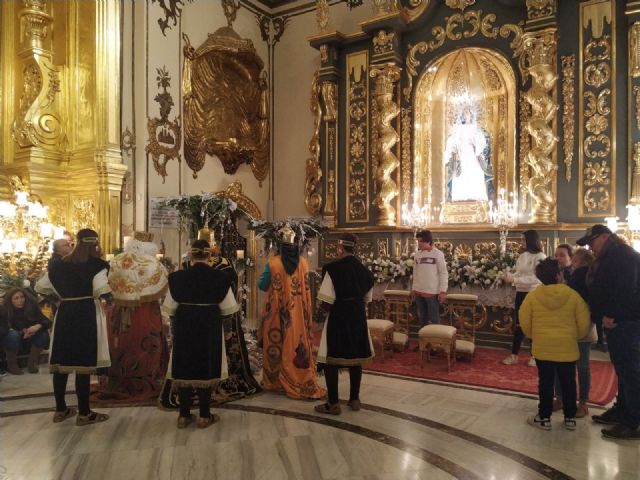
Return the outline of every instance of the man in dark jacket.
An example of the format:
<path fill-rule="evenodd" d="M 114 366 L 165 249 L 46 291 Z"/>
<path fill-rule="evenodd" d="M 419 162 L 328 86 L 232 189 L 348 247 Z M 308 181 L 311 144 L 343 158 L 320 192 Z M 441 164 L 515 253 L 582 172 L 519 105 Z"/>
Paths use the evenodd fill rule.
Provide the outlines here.
<path fill-rule="evenodd" d="M 595 422 L 615 426 L 601 431 L 605 437 L 620 439 L 640 439 L 640 350 L 640 254 L 627 245 L 604 225 L 597 224 L 587 230 L 584 236 L 577 241 L 578 246 L 588 245 L 596 256 L 596 261 L 592 264 L 587 277 L 587 283 L 589 294 L 589 305 L 593 314 L 600 316 L 608 339 L 610 355 L 618 377 L 618 394 L 616 404 L 601 415 L 591 416 Z"/>

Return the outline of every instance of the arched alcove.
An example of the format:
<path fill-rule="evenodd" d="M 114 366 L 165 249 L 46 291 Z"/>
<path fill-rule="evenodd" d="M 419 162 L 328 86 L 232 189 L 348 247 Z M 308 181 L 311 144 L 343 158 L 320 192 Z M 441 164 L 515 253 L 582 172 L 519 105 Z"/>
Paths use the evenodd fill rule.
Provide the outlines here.
<path fill-rule="evenodd" d="M 426 65 L 416 85 L 414 101 L 414 199 L 420 204 L 441 208 L 433 223 L 484 223 L 488 221 L 488 203 L 500 189 L 517 194 L 515 179 L 516 170 L 515 151 L 516 119 L 516 78 L 510 63 L 500 53 L 484 48 L 468 47 L 452 51 Z M 468 152 L 475 152 L 472 160 Z"/>

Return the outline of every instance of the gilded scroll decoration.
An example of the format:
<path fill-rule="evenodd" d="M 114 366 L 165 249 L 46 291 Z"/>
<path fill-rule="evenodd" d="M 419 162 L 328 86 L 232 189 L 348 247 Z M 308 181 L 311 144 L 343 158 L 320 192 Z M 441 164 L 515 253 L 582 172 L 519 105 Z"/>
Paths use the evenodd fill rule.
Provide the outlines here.
<path fill-rule="evenodd" d="M 635 142 L 633 149 L 633 166 L 629 200 L 629 204 L 640 204 L 640 142 Z"/>
<path fill-rule="evenodd" d="M 436 50 L 444 44 L 446 39 L 453 41 L 471 38 L 479 34 L 487 38 L 494 39 L 500 35 L 503 39 L 513 35 L 514 37 L 509 46 L 514 50 L 514 56 L 519 54 L 524 31 L 520 25 L 512 24 L 504 24 L 498 28 L 494 26 L 496 15 L 492 13 L 487 14 L 483 16 L 482 10 L 472 10 L 464 13 L 456 13 L 445 18 L 447 22 L 445 26 L 436 26 L 431 29 L 432 40 L 419 42 L 414 45 L 409 45 L 405 63 L 407 71 L 407 85 L 403 90 L 403 94 L 407 100 L 411 97 L 413 86 L 413 79 L 418 73 L 417 69 L 421 62 L 415 58 L 417 54 L 425 54 Z"/>
<path fill-rule="evenodd" d="M 206 155 L 217 156 L 227 174 L 234 174 L 241 164 L 249 164 L 254 176 L 261 185 L 269 171 L 269 115 L 267 75 L 263 63 L 250 40 L 242 39 L 229 27 L 222 27 L 213 34 L 208 35 L 207 40 L 195 50 L 185 34 L 183 81 L 184 115 L 184 157 L 195 178 L 204 165 Z"/>
<path fill-rule="evenodd" d="M 44 11 L 43 4 L 36 0 L 26 0 L 18 15 L 20 19 L 20 65 L 22 69 L 22 79 L 16 81 L 23 84 L 16 116 L 11 126 L 12 139 L 22 148 L 38 146 L 56 152 L 64 137 L 62 123 L 57 98 L 60 91 L 60 82 L 61 68 L 51 63 L 52 54 L 45 48 L 44 41 L 49 33 L 54 18 Z"/>
<path fill-rule="evenodd" d="M 348 134 L 346 160 L 347 210 L 347 222 L 364 222 L 369 220 L 368 208 L 369 202 L 369 176 L 367 148 L 367 140 L 369 136 L 368 118 L 366 114 L 368 110 L 368 51 L 361 51 L 347 55 L 347 103 L 346 130 Z"/>
<path fill-rule="evenodd" d="M 575 89 L 574 85 L 575 77 L 575 55 L 561 56 L 563 79 L 562 87 L 563 105 L 563 115 L 562 119 L 563 127 L 563 144 L 565 171 L 565 178 L 568 183 L 571 179 L 571 172 L 574 150 L 575 108 L 574 101 Z"/>
<path fill-rule="evenodd" d="M 376 36 L 372 40 L 374 48 L 374 52 L 377 54 L 385 53 L 393 50 L 393 48 L 395 37 L 395 32 L 388 33 L 384 30 L 380 30 Z"/>
<path fill-rule="evenodd" d="M 633 92 L 635 103 L 634 102 L 635 108 L 635 113 L 636 127 L 639 131 L 640 129 L 640 86 L 634 86 L 633 88 Z"/>
<path fill-rule="evenodd" d="M 233 181 L 225 190 L 214 193 L 214 195 L 234 201 L 241 209 L 248 213 L 253 217 L 257 219 L 262 219 L 262 214 L 256 203 L 243 193 L 243 188 L 241 182 L 237 181 Z"/>
<path fill-rule="evenodd" d="M 74 199 L 72 202 L 72 212 L 71 217 L 72 221 L 71 226 L 71 230 L 76 232 L 84 228 L 93 228 L 97 225 L 95 201 L 92 199 Z"/>
<path fill-rule="evenodd" d="M 540 19 L 548 17 L 555 15 L 557 7 L 556 4 L 556 0 L 526 0 L 527 15 L 529 20 L 533 20 Z"/>
<path fill-rule="evenodd" d="M 374 10 L 376 16 L 384 15 L 396 12 L 399 10 L 399 0 L 373 0 L 373 4 Z"/>
<path fill-rule="evenodd" d="M 396 83 L 400 77 L 400 68 L 393 64 L 371 67 L 370 76 L 375 79 L 375 88 L 374 95 L 378 110 L 377 123 L 373 126 L 378 132 L 378 146 L 377 144 L 379 162 L 375 174 L 377 186 L 377 194 L 374 204 L 378 209 L 379 213 L 378 224 L 382 225 L 395 226 L 396 222 L 396 210 L 390 203 L 398 194 L 398 186 L 391 176 L 399 168 L 400 163 L 392 150 L 399 139 L 399 135 L 391 124 L 400 112 L 400 108 L 393 98 Z"/>
<path fill-rule="evenodd" d="M 335 217 L 336 213 L 335 194 L 336 196 L 335 179 L 335 173 L 333 169 L 328 171 L 327 186 L 327 196 L 325 206 L 323 213 L 324 217 L 330 219 Z"/>
<path fill-rule="evenodd" d="M 582 81 L 580 85 L 580 109 L 583 118 L 580 119 L 580 144 L 579 192 L 578 217 L 604 216 L 615 214 L 615 118 L 612 112 L 615 105 L 615 52 L 613 40 L 615 36 L 615 20 L 611 13 L 611 2 L 580 4 L 580 45 L 583 50 L 580 68 Z"/>
<path fill-rule="evenodd" d="M 474 4 L 475 4 L 475 0 L 445 0 L 445 2 L 446 6 L 452 9 L 458 9 L 462 11 L 466 8 Z"/>
<path fill-rule="evenodd" d="M 322 178 L 322 170 L 320 164 L 320 129 L 322 118 L 322 112 L 320 100 L 321 93 L 319 82 L 319 72 L 316 71 L 312 83 L 311 92 L 310 107 L 314 120 L 314 131 L 308 147 L 310 155 L 306 161 L 305 195 L 304 199 L 306 208 L 309 213 L 314 216 L 320 213 L 322 202 L 322 196 L 319 190 L 320 182 Z"/>
<path fill-rule="evenodd" d="M 524 96 L 531 107 L 531 116 L 525 127 L 531 138 L 531 148 L 526 157 L 526 161 L 531 173 L 527 186 L 527 191 L 531 198 L 531 223 L 553 223 L 556 219 L 556 180 L 557 166 L 555 156 L 555 149 L 558 139 L 554 132 L 553 122 L 558 106 L 552 95 L 558 77 L 554 61 L 557 44 L 556 28 L 549 28 L 541 31 L 526 33 L 523 39 L 523 53 L 520 60 L 532 78 L 532 86 Z"/>
<path fill-rule="evenodd" d="M 629 31 L 629 73 L 632 78 L 636 78 L 640 77 L 640 22 L 636 21 L 630 26 Z"/>
<path fill-rule="evenodd" d="M 128 126 L 126 126 L 124 131 L 121 134 L 121 149 L 127 156 L 131 157 L 135 148 L 135 144 L 136 140 L 135 133 L 131 132 Z"/>
<path fill-rule="evenodd" d="M 338 86 L 336 82 L 324 81 L 322 84 L 321 89 L 323 101 L 324 101 L 325 111 L 323 119 L 326 121 L 334 121 L 337 119 L 338 103 Z"/>
<path fill-rule="evenodd" d="M 153 98 L 159 105 L 160 117 L 151 118 L 147 120 L 147 126 L 149 141 L 145 148 L 146 152 L 151 154 L 153 162 L 154 168 L 158 174 L 162 176 L 164 184 L 167 174 L 166 165 L 172 158 L 180 161 L 181 133 L 180 117 L 178 116 L 171 121 L 169 118 L 174 102 L 172 96 L 168 91 L 170 87 L 171 78 L 165 66 L 156 69 L 157 75 L 156 79 L 158 87 L 163 90 Z"/>
<path fill-rule="evenodd" d="M 166 28 L 171 29 L 172 27 L 177 25 L 178 18 L 180 18 L 183 6 L 185 5 L 185 0 L 151 0 L 152 4 L 158 3 L 159 7 L 163 9 L 164 19 L 159 17 L 158 23 L 164 36 L 166 36 Z M 188 2 L 192 4 L 193 0 L 186 0 Z M 169 25 L 171 21 L 173 25 Z"/>

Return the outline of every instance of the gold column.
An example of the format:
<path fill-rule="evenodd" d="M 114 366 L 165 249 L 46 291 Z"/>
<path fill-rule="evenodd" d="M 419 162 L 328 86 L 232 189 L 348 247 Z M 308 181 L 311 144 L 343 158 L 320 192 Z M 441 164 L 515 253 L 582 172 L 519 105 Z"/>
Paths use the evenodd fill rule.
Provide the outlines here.
<path fill-rule="evenodd" d="M 373 204 L 378 208 L 379 215 L 378 220 L 379 225 L 396 226 L 396 209 L 390 204 L 398 194 L 398 187 L 392 176 L 399 166 L 400 162 L 392 150 L 399 140 L 399 135 L 391 124 L 400 112 L 399 106 L 393 99 L 396 83 L 400 77 L 400 69 L 396 64 L 389 63 L 382 65 L 371 66 L 370 77 L 375 79 L 375 89 L 374 96 L 377 107 L 377 115 L 374 121 L 374 128 L 377 133 L 377 143 L 371 147 L 377 150 L 378 163 L 374 172 L 377 189 L 377 194 Z"/>
<path fill-rule="evenodd" d="M 557 49 L 557 29 L 553 27 L 538 31 L 525 33 L 523 37 L 521 64 L 532 78 L 531 87 L 525 95 L 525 99 L 531 106 L 531 114 L 525 126 L 531 139 L 530 149 L 526 156 L 526 161 L 531 173 L 526 188 L 532 201 L 530 223 L 555 223 L 557 216 L 557 156 L 556 147 L 558 140 L 555 130 L 555 117 L 558 106 L 555 97 L 555 86 L 558 78 L 555 58 Z"/>

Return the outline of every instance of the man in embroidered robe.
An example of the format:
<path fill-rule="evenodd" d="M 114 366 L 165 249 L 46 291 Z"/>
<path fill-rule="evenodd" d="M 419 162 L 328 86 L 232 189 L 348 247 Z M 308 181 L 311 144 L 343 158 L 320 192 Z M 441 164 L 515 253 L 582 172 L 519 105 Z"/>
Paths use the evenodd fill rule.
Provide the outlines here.
<path fill-rule="evenodd" d="M 344 234 L 339 241 L 337 250 L 339 259 L 323 267 L 323 278 L 318 298 L 331 309 L 323 330 L 318 356 L 318 362 L 325 364 L 324 368 L 328 394 L 328 402 L 315 407 L 315 411 L 336 415 L 340 413 L 338 390 L 338 369 L 348 367 L 350 376 L 350 392 L 348 405 L 355 411 L 360 409 L 359 393 L 362 374 L 362 364 L 373 357 L 373 349 L 367 323 L 365 303 L 371 302 L 374 282 L 373 274 L 353 255 L 357 239 L 353 234 Z"/>
<path fill-rule="evenodd" d="M 231 286 L 231 280 L 229 276 L 209 266 L 210 246 L 206 240 L 196 240 L 191 247 L 192 266 L 188 269 L 174 272 L 169 275 L 169 293 L 166 298 L 163 307 L 166 313 L 173 318 L 173 343 L 171 371 L 167 376 L 172 379 L 174 387 L 179 389 L 180 411 L 177 428 L 183 428 L 189 425 L 194 419 L 190 412 L 193 387 L 197 391 L 200 413 L 197 424 L 198 428 L 206 428 L 220 419 L 217 415 L 212 415 L 210 411 L 211 390 L 216 384 L 227 376 L 227 367 L 222 320 L 222 316 L 231 315 L 239 310 Z"/>

